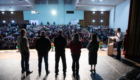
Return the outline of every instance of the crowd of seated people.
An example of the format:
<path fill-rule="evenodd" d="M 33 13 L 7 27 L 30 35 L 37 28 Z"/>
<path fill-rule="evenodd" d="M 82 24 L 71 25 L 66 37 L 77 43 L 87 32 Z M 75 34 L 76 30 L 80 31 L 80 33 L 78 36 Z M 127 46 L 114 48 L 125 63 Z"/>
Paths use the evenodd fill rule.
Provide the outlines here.
<path fill-rule="evenodd" d="M 61 30 L 63 31 L 63 35 L 66 39 L 68 44 L 67 43 L 67 47 L 69 47 L 69 41 L 73 39 L 72 38 L 74 34 L 75 33 L 79 33 L 80 37 L 80 39 L 82 42 L 82 47 L 85 48 L 86 48 L 87 45 L 90 39 L 90 34 L 82 29 L 80 26 L 76 25 L 56 25 L 52 24 L 54 25 L 31 25 L 26 27 L 27 34 L 26 35 L 26 36 L 28 39 L 30 47 L 30 49 L 34 49 L 36 39 L 39 37 L 40 37 L 40 33 L 43 29 L 46 33 L 46 37 L 48 37 L 52 43 L 55 36 L 56 37 L 58 35 L 58 31 Z M 5 27 L 0 27 L 0 48 L 1 50 L 6 49 L 6 50 L 9 49 L 14 49 L 18 48 L 17 45 L 17 39 L 19 35 L 20 37 L 20 31 L 21 27 L 15 26 L 3 26 Z"/>
<path fill-rule="evenodd" d="M 115 35 L 115 31 L 107 26 L 101 25 L 102 26 L 94 25 L 87 25 L 87 30 L 91 32 L 92 33 L 94 33 L 98 35 L 99 39 L 103 41 L 103 42 L 107 41 L 109 35 L 110 36 L 114 36 Z"/>

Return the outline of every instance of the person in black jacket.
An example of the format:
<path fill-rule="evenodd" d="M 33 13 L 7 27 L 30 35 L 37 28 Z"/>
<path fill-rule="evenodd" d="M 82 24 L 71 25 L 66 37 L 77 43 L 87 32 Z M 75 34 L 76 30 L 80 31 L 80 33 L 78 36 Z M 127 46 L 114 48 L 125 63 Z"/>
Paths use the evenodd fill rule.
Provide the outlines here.
<path fill-rule="evenodd" d="M 59 61 L 60 57 L 61 57 L 63 65 L 63 73 L 65 77 L 66 75 L 66 63 L 65 52 L 65 48 L 67 43 L 66 40 L 62 35 L 62 31 L 59 31 L 58 35 L 59 34 L 54 40 L 55 52 L 55 72 L 57 77 L 58 73 L 58 70 L 59 72 L 58 67 Z"/>
<path fill-rule="evenodd" d="M 51 47 L 51 43 L 49 39 L 45 38 L 45 31 L 42 31 L 41 33 L 41 37 L 40 38 L 36 40 L 35 47 L 38 52 L 38 58 L 39 64 L 38 62 L 39 72 L 39 77 L 41 74 L 41 70 L 42 58 L 44 57 L 45 64 L 46 74 L 47 76 L 50 72 L 48 69 L 48 52 L 50 51 Z"/>

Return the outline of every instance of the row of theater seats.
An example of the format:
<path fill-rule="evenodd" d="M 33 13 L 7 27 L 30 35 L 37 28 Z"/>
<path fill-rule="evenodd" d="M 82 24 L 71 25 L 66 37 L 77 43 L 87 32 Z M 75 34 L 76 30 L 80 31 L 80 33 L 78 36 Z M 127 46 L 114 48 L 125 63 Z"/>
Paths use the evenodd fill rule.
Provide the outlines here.
<path fill-rule="evenodd" d="M 140 70 L 138 69 L 131 69 L 130 71 L 126 73 L 121 77 L 116 80 L 140 80 Z"/>

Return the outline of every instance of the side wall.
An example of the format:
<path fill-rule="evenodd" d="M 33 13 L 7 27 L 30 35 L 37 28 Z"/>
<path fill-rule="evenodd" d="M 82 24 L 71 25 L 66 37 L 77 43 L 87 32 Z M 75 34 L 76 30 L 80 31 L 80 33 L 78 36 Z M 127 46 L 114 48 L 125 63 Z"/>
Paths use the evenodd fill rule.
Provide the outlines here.
<path fill-rule="evenodd" d="M 121 28 L 122 32 L 125 32 L 128 27 L 128 22 L 129 14 L 130 4 L 130 0 L 126 0 L 126 1 L 118 5 L 110 11 L 110 21 L 109 25 L 110 27 L 115 29 L 115 31 L 118 27 Z M 115 16 L 114 15 L 115 13 Z M 115 21 L 114 19 L 115 18 Z"/>

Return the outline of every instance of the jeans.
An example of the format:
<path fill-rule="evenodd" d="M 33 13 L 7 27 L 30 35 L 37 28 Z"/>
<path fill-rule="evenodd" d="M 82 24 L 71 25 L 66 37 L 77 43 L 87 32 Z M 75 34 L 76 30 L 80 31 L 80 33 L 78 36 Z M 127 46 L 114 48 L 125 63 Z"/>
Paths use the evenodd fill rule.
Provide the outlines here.
<path fill-rule="evenodd" d="M 30 54 L 28 53 L 21 53 L 21 65 L 22 71 L 24 71 L 28 72 L 29 70 L 29 58 Z"/>
<path fill-rule="evenodd" d="M 117 55 L 116 59 L 121 59 L 121 50 L 120 49 L 122 44 L 122 40 L 121 42 L 117 42 Z"/>
<path fill-rule="evenodd" d="M 57 54 L 56 52 L 55 57 L 55 73 L 58 73 L 60 71 L 58 70 L 59 64 L 58 66 L 59 62 L 60 57 L 61 57 L 63 65 L 63 71 L 65 74 L 66 70 L 66 62 L 65 53 L 61 54 Z"/>
<path fill-rule="evenodd" d="M 72 70 L 75 74 L 75 66 L 76 68 L 76 72 L 77 76 L 79 73 L 79 62 L 80 54 L 72 54 L 72 60 L 73 58 L 72 66 Z"/>
<path fill-rule="evenodd" d="M 45 66 L 46 72 L 47 74 L 48 72 L 48 55 L 44 56 L 40 55 L 38 57 L 38 64 L 39 70 L 38 68 L 39 73 L 41 73 L 42 65 L 42 58 L 44 57 Z"/>

